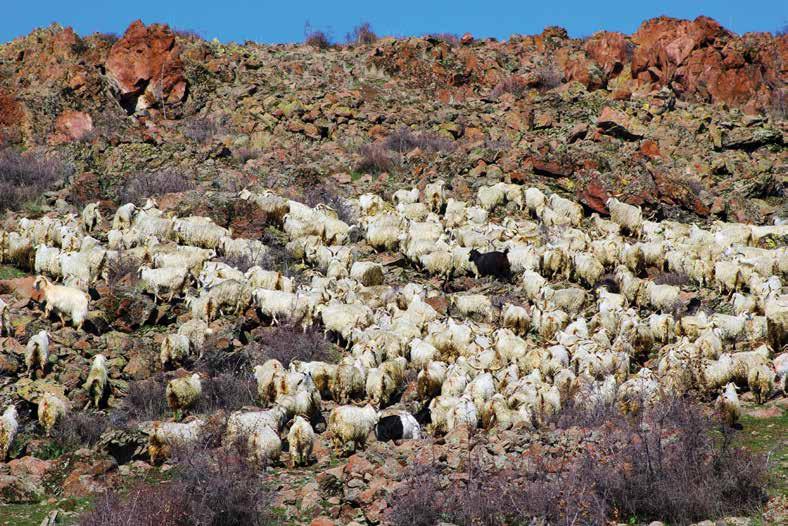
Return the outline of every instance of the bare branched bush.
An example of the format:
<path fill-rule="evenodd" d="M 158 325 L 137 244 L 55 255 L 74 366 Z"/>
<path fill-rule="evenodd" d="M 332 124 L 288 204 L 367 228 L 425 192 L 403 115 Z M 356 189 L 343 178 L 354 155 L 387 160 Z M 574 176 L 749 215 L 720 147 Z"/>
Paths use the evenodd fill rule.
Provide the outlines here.
<path fill-rule="evenodd" d="M 765 459 L 734 446 L 733 431 L 705 414 L 702 406 L 683 400 L 668 399 L 645 408 L 636 416 L 624 417 L 612 406 L 570 408 L 552 423 L 557 429 L 578 428 L 589 437 L 595 437 L 590 443 L 570 446 L 557 470 L 553 459 L 543 456 L 530 456 L 527 463 L 512 458 L 510 468 L 498 469 L 483 466 L 469 453 L 464 476 L 445 476 L 436 466 L 411 470 L 390 500 L 391 510 L 387 519 L 396 526 L 407 524 L 434 524 L 437 517 L 450 523 L 483 525 L 548 523 L 553 525 L 604 524 L 609 520 L 646 522 L 658 520 L 676 525 L 733 515 L 748 515 L 761 504 L 768 483 Z"/>
<path fill-rule="evenodd" d="M 435 133 L 427 132 L 415 133 L 406 127 L 401 127 L 387 137 L 383 142 L 384 147 L 389 150 L 394 151 L 401 154 L 406 153 L 418 148 L 423 151 L 432 153 L 437 152 L 449 152 L 453 150 L 455 146 L 453 141 Z"/>
<path fill-rule="evenodd" d="M 439 498 L 441 473 L 437 467 L 432 465 L 415 465 L 407 473 L 402 486 L 394 492 L 393 498 L 390 502 L 390 510 L 387 520 L 393 526 L 433 526 L 440 522 L 442 510 L 441 502 Z"/>
<path fill-rule="evenodd" d="M 685 178 L 684 181 L 685 184 L 696 196 L 702 194 L 700 193 L 706 191 L 706 188 L 702 181 L 694 178 Z"/>
<path fill-rule="evenodd" d="M 127 394 L 118 410 L 112 415 L 115 422 L 138 421 L 153 420 L 161 418 L 169 412 L 165 394 L 166 390 L 166 381 L 163 375 L 157 375 L 150 378 L 130 383 Z"/>
<path fill-rule="evenodd" d="M 469 454 L 466 464 L 465 477 L 452 477 L 445 488 L 440 485 L 440 470 L 434 467 L 417 468 L 407 474 L 403 485 L 394 494 L 388 519 L 394 526 L 403 526 L 407 524 L 430 525 L 437 524 L 441 520 L 456 524 L 470 524 L 484 526 L 497 526 L 501 524 L 515 524 L 519 525 L 538 524 L 537 518 L 545 519 L 551 524 L 568 526 L 574 524 L 604 524 L 605 508 L 591 489 L 592 482 L 581 480 L 575 468 L 566 471 L 563 477 L 551 476 L 543 466 L 529 467 L 519 465 L 515 462 L 509 469 L 491 469 L 483 466 Z"/>
<path fill-rule="evenodd" d="M 535 86 L 539 91 L 548 91 L 561 85 L 563 81 L 563 75 L 556 64 L 552 62 L 549 62 L 538 67 L 535 72 L 536 75 Z"/>
<path fill-rule="evenodd" d="M 348 33 L 346 36 L 346 41 L 350 44 L 370 45 L 375 43 L 378 38 L 372 29 L 370 22 L 365 22 L 355 27 L 352 32 Z"/>
<path fill-rule="evenodd" d="M 326 50 L 332 47 L 331 39 L 329 34 L 321 30 L 314 29 L 308 21 L 305 23 L 304 30 L 305 44 L 320 50 Z"/>
<path fill-rule="evenodd" d="M 667 400 L 644 411 L 621 430 L 622 436 L 607 435 L 606 440 L 618 451 L 608 462 L 587 462 L 586 469 L 595 482 L 597 492 L 605 497 L 610 507 L 622 516 L 634 516 L 643 519 L 660 520 L 674 524 L 682 524 L 729 515 L 749 514 L 762 502 L 768 482 L 765 459 L 733 445 L 733 431 L 703 413 L 701 407 L 682 400 Z"/>
<path fill-rule="evenodd" d="M 516 98 L 520 98 L 527 89 L 527 82 L 520 76 L 515 75 L 505 78 L 496 84 L 490 94 L 490 98 L 494 99 L 498 99 L 505 93 L 510 93 Z"/>
<path fill-rule="evenodd" d="M 200 412 L 209 414 L 218 410 L 233 411 L 246 406 L 254 405 L 257 397 L 257 384 L 250 372 L 240 373 L 241 374 L 227 373 L 221 373 L 216 376 L 202 381 L 202 392 L 198 406 Z"/>
<path fill-rule="evenodd" d="M 292 277 L 296 278 L 300 276 L 295 267 L 297 263 L 287 250 L 282 238 L 273 235 L 270 231 L 266 231 L 263 236 L 262 241 L 268 248 L 258 264 L 264 269 L 277 271 L 288 277 Z"/>
<path fill-rule="evenodd" d="M 261 526 L 271 523 L 271 506 L 274 494 L 262 478 L 260 467 L 249 460 L 244 447 L 230 447 L 209 451 L 198 451 L 179 457 L 175 477 L 189 491 L 190 499 L 186 509 L 194 524 L 203 524 L 213 526 Z"/>
<path fill-rule="evenodd" d="M 22 154 L 12 149 L 0 150 L 0 212 L 10 209 L 17 209 L 24 204 L 35 200 L 45 191 L 54 186 L 57 181 L 69 175 L 69 170 L 56 158 Z"/>
<path fill-rule="evenodd" d="M 212 143 L 215 138 L 225 133 L 227 122 L 226 115 L 220 118 L 210 117 L 199 117 L 195 116 L 184 123 L 182 133 L 188 138 L 198 143 L 203 145 Z"/>
<path fill-rule="evenodd" d="M 259 158 L 262 152 L 257 149 L 246 147 L 240 147 L 233 151 L 232 154 L 233 158 L 242 166 L 249 160 Z"/>
<path fill-rule="evenodd" d="M 359 149 L 359 153 L 361 157 L 360 161 L 356 164 L 356 170 L 362 172 L 377 173 L 390 171 L 395 167 L 395 163 L 390 154 L 388 149 L 383 145 L 379 143 L 371 143 L 362 145 Z"/>
<path fill-rule="evenodd" d="M 107 32 L 102 33 L 96 33 L 96 37 L 100 40 L 105 42 L 111 46 L 121 38 L 117 33 Z"/>
<path fill-rule="evenodd" d="M 75 43 L 71 45 L 71 49 L 73 53 L 77 55 L 81 55 L 90 49 L 86 41 L 81 38 L 77 37 L 77 39 Z"/>
<path fill-rule="evenodd" d="M 156 172 L 151 172 L 139 173 L 129 178 L 120 192 L 119 197 L 120 201 L 124 203 L 134 203 L 141 206 L 147 198 L 163 195 L 169 193 L 174 193 L 187 191 L 193 189 L 194 185 L 193 181 L 177 171 L 164 169 Z"/>
<path fill-rule="evenodd" d="M 314 207 L 321 204 L 326 205 L 337 213 L 339 219 L 350 225 L 355 224 L 357 221 L 353 207 L 348 202 L 339 195 L 334 187 L 323 184 L 309 187 L 304 190 L 304 203 L 311 207 Z"/>
<path fill-rule="evenodd" d="M 286 368 L 292 360 L 308 361 L 318 361 L 335 362 L 337 358 L 333 345 L 324 338 L 318 327 L 311 327 L 304 331 L 297 324 L 283 323 L 261 333 L 257 340 L 249 344 L 252 352 L 256 352 L 268 359 L 278 359 Z"/>
<path fill-rule="evenodd" d="M 138 271 L 143 261 L 121 250 L 115 258 L 108 259 L 106 266 L 106 280 L 111 294 L 116 293 L 119 287 L 124 284 L 132 287 L 139 282 Z"/>
<path fill-rule="evenodd" d="M 204 40 L 204 38 L 200 32 L 196 30 L 190 29 L 178 28 L 174 28 L 173 31 L 174 34 L 179 37 L 190 40 Z"/>
<path fill-rule="evenodd" d="M 254 357 L 250 354 L 246 348 L 237 349 L 232 347 L 229 341 L 225 338 L 219 335 L 213 335 L 208 337 L 194 362 L 194 369 L 205 373 L 209 375 L 220 375 L 224 373 L 239 375 L 243 375 L 247 373 L 251 370 L 255 362 Z"/>
<path fill-rule="evenodd" d="M 132 489 L 125 495 L 115 491 L 110 491 L 98 497 L 92 510 L 81 517 L 79 523 L 83 526 L 135 526 L 139 525 L 150 526 L 183 526 L 196 523 L 191 521 L 187 510 L 188 496 L 184 484 L 177 482 L 168 482 L 156 485 L 142 484 Z"/>
<path fill-rule="evenodd" d="M 80 517 L 80 525 L 89 526 L 261 526 L 272 522 L 271 507 L 275 493 L 262 479 L 261 470 L 235 448 L 212 450 L 198 450 L 178 455 L 172 481 L 156 484 L 141 484 L 124 495 L 114 492 L 109 492 L 98 498 L 93 510 Z"/>
<path fill-rule="evenodd" d="M 256 249 L 248 253 L 228 255 L 223 256 L 217 260 L 224 263 L 225 263 L 243 272 L 245 272 L 255 266 L 260 266 L 266 268 L 265 266 L 268 259 L 268 250 Z"/>
<path fill-rule="evenodd" d="M 100 414 L 81 413 L 76 412 L 69 415 L 68 418 L 62 418 L 56 423 L 51 432 L 52 441 L 64 452 L 74 450 L 80 447 L 91 447 L 97 443 L 109 424 L 107 417 Z"/>

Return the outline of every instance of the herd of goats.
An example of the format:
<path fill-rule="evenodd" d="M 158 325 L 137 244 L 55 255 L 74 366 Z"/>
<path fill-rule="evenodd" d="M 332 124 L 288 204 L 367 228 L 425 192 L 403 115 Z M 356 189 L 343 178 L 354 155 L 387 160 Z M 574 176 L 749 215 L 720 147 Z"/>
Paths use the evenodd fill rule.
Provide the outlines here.
<path fill-rule="evenodd" d="M 754 225 L 718 222 L 706 227 L 644 218 L 641 208 L 609 198 L 609 219 L 587 214 L 577 202 L 533 188 L 503 183 L 479 187 L 474 203 L 449 198 L 443 180 L 423 187 L 396 191 L 389 202 L 377 194 L 364 194 L 342 204 L 353 212 L 352 226 L 328 205 L 311 206 L 270 193 L 244 190 L 237 196 L 261 208 L 268 224 L 287 234 L 286 251 L 309 269 L 302 284 L 276 270 L 256 265 L 242 271 L 227 262 L 242 259 L 263 262 L 269 247 L 259 240 L 238 238 L 206 217 L 173 217 L 150 199 L 144 206 L 122 205 L 106 227 L 96 203 L 86 206 L 79 217 L 21 219 L 14 231 L 0 231 L 0 262 L 34 273 L 46 319 L 53 314 L 81 332 L 90 321 L 90 287 L 107 278 L 107 269 L 122 257 L 139 260 L 139 287 L 157 301 L 180 302 L 191 316 L 161 342 L 160 360 L 163 371 L 188 366 L 213 332 L 212 321 L 255 309 L 267 324 L 295 321 L 306 328 L 317 324 L 346 348 L 338 363 L 269 360 L 254 366 L 259 408 L 229 414 L 223 440 L 245 440 L 257 460 L 278 461 L 285 441 L 293 465 L 309 464 L 317 430 L 326 432 L 337 450 L 355 450 L 374 432 L 379 440 L 422 439 L 426 433 L 443 434 L 459 427 L 536 429 L 568 405 L 589 409 L 604 403 L 630 415 L 665 397 L 691 392 L 714 403 L 731 425 L 740 417 L 739 390 L 749 390 L 758 404 L 785 392 L 788 373 L 788 297 L 781 282 L 788 274 L 788 225 Z M 168 457 L 174 447 L 198 440 L 207 423 L 206 415 L 190 414 L 201 396 L 202 372 L 172 378 L 166 386 L 167 402 L 179 419 L 143 423 L 154 463 Z M 358 260 L 360 242 L 370 251 L 397 253 L 426 278 L 420 283 L 386 283 L 392 274 L 377 260 Z M 105 407 L 109 394 L 107 360 L 100 354 L 95 356 L 83 386 L 95 407 Z M 27 340 L 25 364 L 31 374 L 47 374 L 50 335 L 44 329 Z M 48 392 L 38 400 L 38 419 L 46 431 L 68 415 L 68 401 Z M 0 420 L 0 461 L 5 459 L 19 425 L 12 399 Z M 465 276 L 480 278 L 476 292 L 447 293 L 437 284 Z M 9 306 L 0 299 L 0 343 L 13 332 Z M 480 293 L 494 286 L 508 291 L 503 297 Z M 321 416 L 327 400 L 331 409 L 326 425 Z"/>

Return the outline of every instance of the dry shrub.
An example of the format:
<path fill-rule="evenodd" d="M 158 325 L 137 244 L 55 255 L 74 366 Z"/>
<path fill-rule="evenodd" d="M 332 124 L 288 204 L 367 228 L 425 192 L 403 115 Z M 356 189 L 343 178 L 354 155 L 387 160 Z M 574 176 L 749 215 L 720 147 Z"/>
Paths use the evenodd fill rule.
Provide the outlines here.
<path fill-rule="evenodd" d="M 211 451 L 199 451 L 178 457 L 175 478 L 185 486 L 189 494 L 188 512 L 194 524 L 203 524 L 213 526 L 260 526 L 271 523 L 270 511 L 274 493 L 265 483 L 261 476 L 262 470 L 249 460 L 245 447 L 229 447 Z"/>
<path fill-rule="evenodd" d="M 362 145 L 359 149 L 359 153 L 361 157 L 360 161 L 356 164 L 356 170 L 362 172 L 377 173 L 390 171 L 395 167 L 395 163 L 386 147 L 379 143 L 371 143 Z"/>
<path fill-rule="evenodd" d="M 512 94 L 516 98 L 520 98 L 527 89 L 527 82 L 520 76 L 515 75 L 505 78 L 496 84 L 490 94 L 491 99 L 499 99 L 503 94 L 508 93 Z"/>
<path fill-rule="evenodd" d="M 697 197 L 703 192 L 707 191 L 705 186 L 703 182 L 699 180 L 694 178 L 687 177 L 683 180 L 688 189 L 694 193 Z"/>
<path fill-rule="evenodd" d="M 10 209 L 17 209 L 25 203 L 36 200 L 44 192 L 50 188 L 59 180 L 68 174 L 68 169 L 56 158 L 31 155 L 25 155 L 11 149 L 0 150 L 0 197 L 0 212 Z"/>
<path fill-rule="evenodd" d="M 115 258 L 108 259 L 106 266 L 107 276 L 106 280 L 111 294 L 115 294 L 122 285 L 127 285 L 132 287 L 139 282 L 138 271 L 143 262 L 138 258 L 131 255 L 121 250 Z"/>
<path fill-rule="evenodd" d="M 98 497 L 92 510 L 81 517 L 79 523 L 83 526 L 183 526 L 196 523 L 190 521 L 187 509 L 188 500 L 184 485 L 178 482 L 170 482 L 154 485 L 142 484 L 132 489 L 125 496 L 115 491 L 110 491 Z"/>
<path fill-rule="evenodd" d="M 246 406 L 254 405 L 257 397 L 257 386 L 256 381 L 250 373 L 235 374 L 223 372 L 216 376 L 202 381 L 202 392 L 198 406 L 198 412 L 209 414 L 219 410 L 234 411 Z"/>
<path fill-rule="evenodd" d="M 212 335 L 207 339 L 199 353 L 198 358 L 194 361 L 193 368 L 209 375 L 214 375 L 218 376 L 224 373 L 239 375 L 243 375 L 251 371 L 255 363 L 254 356 L 250 354 L 246 348 L 234 349 L 228 340 L 220 335 Z"/>
<path fill-rule="evenodd" d="M 305 44 L 320 50 L 326 50 L 332 47 L 331 39 L 329 34 L 321 30 L 313 29 L 310 23 L 308 21 L 305 23 L 304 30 Z"/>
<path fill-rule="evenodd" d="M 406 153 L 418 148 L 423 151 L 432 153 L 437 152 L 449 152 L 453 150 L 455 146 L 452 141 L 435 133 L 427 132 L 415 133 L 406 127 L 401 127 L 385 138 L 383 144 L 386 149 L 397 152 L 401 154 Z"/>
<path fill-rule="evenodd" d="M 296 323 L 283 323 L 261 332 L 256 342 L 250 344 L 251 352 L 257 352 L 266 359 L 277 359 L 287 368 L 292 360 L 308 361 L 317 361 L 336 362 L 336 355 L 333 351 L 333 345 L 324 338 L 319 328 L 313 326 L 304 331 Z"/>
<path fill-rule="evenodd" d="M 539 91 L 547 91 L 561 85 L 563 81 L 563 75 L 556 64 L 552 62 L 548 62 L 538 67 L 535 71 L 536 78 L 534 85 Z"/>
<path fill-rule="evenodd" d="M 266 263 L 270 259 L 267 250 L 258 249 L 260 250 L 253 250 L 249 253 L 228 255 L 223 256 L 217 260 L 224 263 L 225 263 L 243 272 L 245 272 L 254 266 L 260 266 L 267 269 Z"/>
<path fill-rule="evenodd" d="M 616 438 L 613 434 L 604 436 L 610 445 L 619 449 L 612 459 L 586 462 L 586 469 L 595 482 L 597 492 L 604 495 L 610 506 L 620 516 L 630 516 L 681 524 L 730 515 L 746 515 L 758 507 L 765 496 L 768 478 L 765 460 L 742 448 L 734 447 L 732 430 L 704 414 L 701 407 L 682 400 L 668 400 L 644 411 L 637 419 L 627 421 Z"/>
<path fill-rule="evenodd" d="M 264 234 L 261 241 L 269 248 L 262 257 L 259 266 L 265 269 L 277 271 L 288 277 L 300 278 L 300 271 L 296 270 L 297 261 L 293 259 L 290 253 L 287 251 L 285 243 L 282 237 L 274 235 L 269 229 Z"/>
<path fill-rule="evenodd" d="M 52 441 L 63 451 L 69 451 L 74 450 L 80 447 L 91 447 L 97 443 L 109 424 L 107 417 L 101 414 L 80 413 L 75 412 L 59 420 L 53 428 L 51 432 Z"/>
<path fill-rule="evenodd" d="M 233 158 L 238 162 L 240 166 L 244 166 L 246 162 L 250 160 L 259 158 L 263 153 L 258 149 L 251 148 L 247 147 L 240 147 L 235 150 L 232 153 Z"/>
<path fill-rule="evenodd" d="M 133 203 L 141 206 L 147 198 L 159 196 L 165 194 L 182 192 L 190 190 L 194 188 L 194 183 L 184 175 L 176 171 L 169 169 L 165 169 L 157 172 L 146 172 L 138 173 L 129 178 L 120 192 L 119 197 L 120 201 L 124 203 Z"/>
<path fill-rule="evenodd" d="M 320 184 L 308 187 L 304 190 L 303 199 L 304 204 L 314 208 L 316 206 L 321 204 L 327 206 L 336 212 L 339 219 L 350 225 L 355 224 L 357 221 L 353 207 L 344 199 L 340 196 L 334 187 L 323 184 Z"/>
<path fill-rule="evenodd" d="M 113 421 L 119 423 L 130 421 L 142 421 L 159 419 L 169 413 L 165 394 L 166 390 L 166 382 L 163 373 L 146 379 L 130 383 L 127 394 L 118 410 L 113 413 Z"/>
<path fill-rule="evenodd" d="M 355 27 L 352 32 L 346 35 L 346 41 L 351 44 L 372 45 L 379 39 L 372 29 L 370 22 L 365 22 Z"/>
<path fill-rule="evenodd" d="M 71 49 L 73 53 L 77 55 L 81 55 L 89 50 L 89 46 L 86 41 L 81 38 L 77 37 L 77 39 L 75 43 L 71 45 Z"/>
<path fill-rule="evenodd" d="M 109 32 L 105 32 L 103 33 L 94 33 L 97 39 L 106 43 L 111 46 L 121 38 L 117 33 Z"/>
<path fill-rule="evenodd" d="M 433 465 L 415 465 L 407 472 L 403 483 L 393 494 L 390 504 L 390 510 L 387 520 L 393 526 L 433 526 L 439 523 L 442 515 L 442 507 L 440 497 L 440 482 L 441 474 L 439 469 Z"/>
<path fill-rule="evenodd" d="M 604 524 L 609 520 L 647 522 L 657 519 L 675 525 L 733 515 L 748 515 L 762 503 L 768 483 L 765 459 L 733 446 L 732 430 L 705 415 L 701 406 L 682 400 L 668 400 L 642 411 L 638 417 L 625 418 L 611 406 L 596 408 L 570 408 L 552 424 L 559 430 L 572 427 L 593 440 L 555 454 L 564 460 L 557 472 L 554 458 L 529 456 L 526 463 L 514 458 L 507 469 L 485 469 L 469 454 L 464 477 L 442 476 L 439 467 L 421 468 L 407 474 L 400 488 L 392 495 L 389 521 L 395 526 L 410 524 L 435 524 L 436 518 L 456 524 L 495 525 L 500 524 L 530 524 L 536 518 L 555 525 L 586 524 Z"/>
<path fill-rule="evenodd" d="M 214 138 L 227 132 L 227 116 L 217 117 L 200 117 L 196 116 L 184 122 L 182 133 L 188 138 L 202 145 L 213 143 Z"/>
<path fill-rule="evenodd" d="M 271 523 L 273 519 L 270 511 L 274 493 L 265 483 L 258 467 L 249 462 L 246 455 L 233 448 L 210 451 L 198 450 L 178 455 L 172 481 L 158 484 L 142 484 L 133 489 L 125 496 L 115 492 L 109 492 L 97 499 L 94 509 L 79 518 L 82 526 L 260 526 Z"/>
<path fill-rule="evenodd" d="M 569 470 L 564 478 L 552 477 L 542 464 L 531 468 L 514 463 L 508 470 L 487 469 L 472 457 L 467 460 L 465 477 L 451 477 L 446 487 L 442 489 L 440 470 L 433 466 L 417 468 L 407 474 L 404 483 L 393 495 L 388 521 L 394 526 L 419 525 L 430 526 L 444 520 L 451 523 L 485 526 L 539 524 L 534 518 L 542 518 L 555 525 L 591 524 L 605 524 L 605 507 L 589 489 L 593 483 L 582 480 L 576 470 Z"/>

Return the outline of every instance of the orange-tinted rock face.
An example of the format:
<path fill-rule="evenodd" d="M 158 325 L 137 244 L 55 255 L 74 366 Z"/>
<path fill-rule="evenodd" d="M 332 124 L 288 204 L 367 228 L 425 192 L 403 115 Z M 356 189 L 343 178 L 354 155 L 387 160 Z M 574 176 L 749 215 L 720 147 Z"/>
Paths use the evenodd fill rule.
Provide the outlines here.
<path fill-rule="evenodd" d="M 186 96 L 187 82 L 183 74 L 183 64 L 180 58 L 180 47 L 176 45 L 174 35 L 167 25 L 154 24 L 146 27 L 140 20 L 130 25 L 123 37 L 113 45 L 106 62 L 106 70 L 118 93 L 121 103 L 130 113 L 157 105 L 178 103 Z"/>
<path fill-rule="evenodd" d="M 628 61 L 632 46 L 628 41 L 625 35 L 620 33 L 603 31 L 595 34 L 585 43 L 584 48 L 589 57 L 602 69 L 607 76 L 611 78 L 618 75 Z"/>
<path fill-rule="evenodd" d="M 22 109 L 20 104 L 10 95 L 0 90 L 0 126 L 8 127 L 17 125 L 22 117 Z"/>
<path fill-rule="evenodd" d="M 636 45 L 631 64 L 632 76 L 641 84 L 670 85 L 679 95 L 714 103 L 725 103 L 732 106 L 741 106 L 750 111 L 767 108 L 771 102 L 772 87 L 784 81 L 785 72 L 780 70 L 785 53 L 784 37 L 776 38 L 768 34 L 749 34 L 739 37 L 722 28 L 717 22 L 705 17 L 690 21 L 662 17 L 645 22 L 631 38 Z"/>
<path fill-rule="evenodd" d="M 60 114 L 55 121 L 55 126 L 58 133 L 54 137 L 55 142 L 67 142 L 84 139 L 92 133 L 93 129 L 93 122 L 91 117 L 88 113 L 68 110 Z"/>

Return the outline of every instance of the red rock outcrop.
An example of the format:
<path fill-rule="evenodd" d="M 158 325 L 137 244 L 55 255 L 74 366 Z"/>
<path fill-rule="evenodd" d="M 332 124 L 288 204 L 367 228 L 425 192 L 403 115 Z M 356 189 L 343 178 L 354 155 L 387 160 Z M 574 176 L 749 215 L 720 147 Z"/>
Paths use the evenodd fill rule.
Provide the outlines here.
<path fill-rule="evenodd" d="M 139 20 L 131 24 L 121 39 L 113 45 L 106 62 L 106 71 L 118 94 L 121 104 L 130 113 L 146 109 L 157 105 L 178 103 L 185 98 L 187 90 L 187 82 L 184 76 L 183 65 L 180 57 L 181 49 L 176 43 L 175 36 L 168 26 L 157 24 L 146 26 Z"/>
<path fill-rule="evenodd" d="M 595 34 L 584 44 L 584 50 L 588 55 L 604 72 L 608 78 L 612 78 L 618 75 L 629 60 L 632 49 L 632 45 L 622 33 L 602 31 Z"/>
<path fill-rule="evenodd" d="M 8 94 L 0 90 L 0 127 L 9 127 L 18 125 L 22 117 L 22 110 L 21 106 L 15 98 Z"/>
<path fill-rule="evenodd" d="M 744 107 L 749 113 L 768 108 L 772 101 L 773 92 L 785 84 L 786 36 L 774 37 L 766 33 L 750 34 L 738 37 L 707 17 L 699 17 L 693 21 L 661 17 L 644 22 L 631 39 L 636 45 L 631 64 L 632 77 L 638 85 L 669 86 L 678 94 L 704 101 Z"/>
<path fill-rule="evenodd" d="M 53 137 L 53 143 L 59 143 L 85 139 L 93 130 L 93 121 L 91 117 L 88 113 L 68 110 L 61 113 L 55 121 L 55 125 L 57 132 Z"/>

